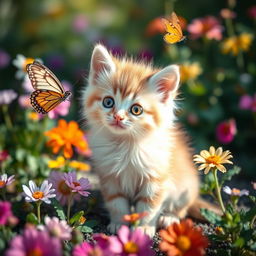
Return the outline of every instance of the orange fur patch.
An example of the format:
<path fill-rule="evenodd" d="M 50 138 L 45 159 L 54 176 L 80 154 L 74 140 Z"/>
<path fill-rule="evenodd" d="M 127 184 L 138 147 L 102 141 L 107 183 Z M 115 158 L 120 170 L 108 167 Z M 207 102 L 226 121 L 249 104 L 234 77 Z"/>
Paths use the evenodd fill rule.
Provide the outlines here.
<path fill-rule="evenodd" d="M 87 101 L 86 106 L 88 108 L 89 108 L 93 105 L 95 101 L 101 101 L 102 99 L 99 95 L 98 97 L 99 92 L 95 92 L 91 95 L 90 96 Z"/>
<path fill-rule="evenodd" d="M 106 196 L 105 195 L 105 200 L 108 202 L 120 197 L 122 198 L 126 198 L 126 196 L 122 193 L 117 193 L 112 195 Z"/>

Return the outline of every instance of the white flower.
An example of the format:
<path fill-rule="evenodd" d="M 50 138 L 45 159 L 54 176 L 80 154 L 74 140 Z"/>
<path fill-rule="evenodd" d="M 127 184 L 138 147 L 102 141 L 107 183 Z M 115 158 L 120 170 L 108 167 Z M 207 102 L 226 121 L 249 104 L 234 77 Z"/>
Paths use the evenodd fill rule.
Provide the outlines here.
<path fill-rule="evenodd" d="M 45 224 L 45 228 L 44 226 L 43 229 L 46 229 L 52 236 L 57 237 L 62 240 L 69 240 L 71 239 L 71 235 L 72 229 L 67 223 L 65 220 L 60 220 L 56 217 L 49 218 L 51 217 L 46 216 L 44 220 Z"/>
<path fill-rule="evenodd" d="M 27 58 L 23 55 L 21 54 L 17 54 L 16 59 L 13 60 L 13 65 L 18 68 L 18 70 L 15 75 L 17 79 L 23 79 L 26 75 L 27 74 L 26 69 L 27 64 L 33 63 L 35 59 L 31 58 Z M 36 59 L 36 61 L 38 61 L 42 63 L 42 60 L 40 59 Z"/>
<path fill-rule="evenodd" d="M 51 189 L 52 185 L 52 183 L 50 183 L 49 185 L 48 180 L 45 180 L 40 187 L 40 188 L 36 186 L 36 185 L 31 179 L 29 182 L 29 187 L 25 186 L 27 185 L 22 185 L 24 193 L 25 193 L 25 200 L 28 202 L 32 202 L 41 200 L 48 204 L 49 204 L 52 202 L 48 199 L 56 196 L 56 194 L 52 193 L 56 190 L 55 189 Z"/>
<path fill-rule="evenodd" d="M 0 188 L 2 188 L 11 184 L 15 179 L 14 180 L 14 175 L 13 175 L 9 177 L 8 178 L 7 174 L 4 174 L 0 176 Z"/>
<path fill-rule="evenodd" d="M 229 186 L 225 186 L 224 188 L 223 186 L 223 191 L 227 194 L 233 196 L 238 196 L 240 197 L 244 195 L 248 196 L 249 195 L 249 191 L 245 189 L 241 190 L 240 190 L 236 188 L 232 188 L 232 190 Z"/>

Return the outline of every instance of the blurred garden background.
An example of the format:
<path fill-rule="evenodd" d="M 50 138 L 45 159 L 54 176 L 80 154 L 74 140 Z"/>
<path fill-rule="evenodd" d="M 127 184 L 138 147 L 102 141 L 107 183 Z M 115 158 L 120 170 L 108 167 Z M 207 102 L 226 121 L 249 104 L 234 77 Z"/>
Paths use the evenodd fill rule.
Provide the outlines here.
<path fill-rule="evenodd" d="M 142 0 L 138 1 L 112 0 L 107 1 L 99 0 L 43 0 L 39 1 L 23 0 L 0 0 L 0 106 L 1 110 L 0 145 L 2 169 L 16 175 L 25 182 L 32 178 L 48 176 L 51 167 L 58 166 L 58 162 L 54 162 L 56 157 L 50 154 L 50 149 L 45 146 L 47 138 L 43 133 L 56 125 L 59 119 L 80 121 L 79 107 L 79 97 L 89 71 L 90 57 L 95 44 L 100 41 L 111 50 L 114 55 L 122 56 L 126 54 L 139 60 L 152 61 L 157 66 L 164 66 L 174 63 L 180 64 L 182 79 L 178 104 L 181 109 L 176 113 L 190 134 L 193 147 L 198 151 L 207 148 L 211 145 L 220 146 L 231 151 L 235 159 L 234 163 L 242 168 L 240 177 L 250 182 L 255 178 L 256 155 L 256 46 L 255 42 L 256 20 L 256 6 L 254 1 L 218 0 L 202 1 Z M 65 87 L 74 93 L 70 102 L 60 104 L 60 109 L 45 117 L 38 116 L 30 106 L 29 98 L 32 88 L 23 68 L 32 58 L 40 60 L 55 73 Z M 165 32 L 161 17 L 169 18 L 173 9 L 179 17 L 186 40 L 173 45 L 168 45 L 162 40 Z M 84 161 L 91 153 L 87 153 L 74 155 L 74 160 Z M 89 170 L 87 165 L 80 168 Z"/>

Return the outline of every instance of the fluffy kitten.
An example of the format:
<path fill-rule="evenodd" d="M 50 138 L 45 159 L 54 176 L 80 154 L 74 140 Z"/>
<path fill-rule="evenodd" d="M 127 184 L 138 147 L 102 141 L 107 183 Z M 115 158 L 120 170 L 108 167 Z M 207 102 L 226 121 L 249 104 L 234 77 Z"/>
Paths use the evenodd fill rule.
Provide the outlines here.
<path fill-rule="evenodd" d="M 93 153 L 94 166 L 99 176 L 102 194 L 111 217 L 109 228 L 111 232 L 115 232 L 123 223 L 122 216 L 130 213 L 133 204 L 135 212 L 147 212 L 148 214 L 141 222 L 140 226 L 148 235 L 153 236 L 157 226 L 166 226 L 179 219 L 184 217 L 189 209 L 198 211 L 200 200 L 198 200 L 199 180 L 191 158 L 191 153 L 186 142 L 186 137 L 174 120 L 175 99 L 180 79 L 179 68 L 175 65 L 168 66 L 161 70 L 155 69 L 149 65 L 135 62 L 131 60 L 114 58 L 102 45 L 97 45 L 93 51 L 88 84 L 84 92 L 82 102 L 83 107 L 82 111 L 90 127 L 89 136 L 89 143 Z"/>

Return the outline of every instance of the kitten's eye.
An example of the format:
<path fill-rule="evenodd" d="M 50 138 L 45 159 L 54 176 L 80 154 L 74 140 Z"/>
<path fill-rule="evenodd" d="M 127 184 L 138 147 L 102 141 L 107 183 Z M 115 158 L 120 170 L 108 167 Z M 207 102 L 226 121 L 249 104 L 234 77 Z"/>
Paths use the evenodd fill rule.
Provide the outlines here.
<path fill-rule="evenodd" d="M 113 98 L 108 96 L 104 98 L 103 101 L 103 106 L 106 108 L 112 108 L 114 106 L 114 102 L 115 103 Z"/>
<path fill-rule="evenodd" d="M 143 113 L 143 109 L 139 104 L 135 104 L 131 106 L 130 111 L 133 115 L 138 116 L 142 114 Z"/>

